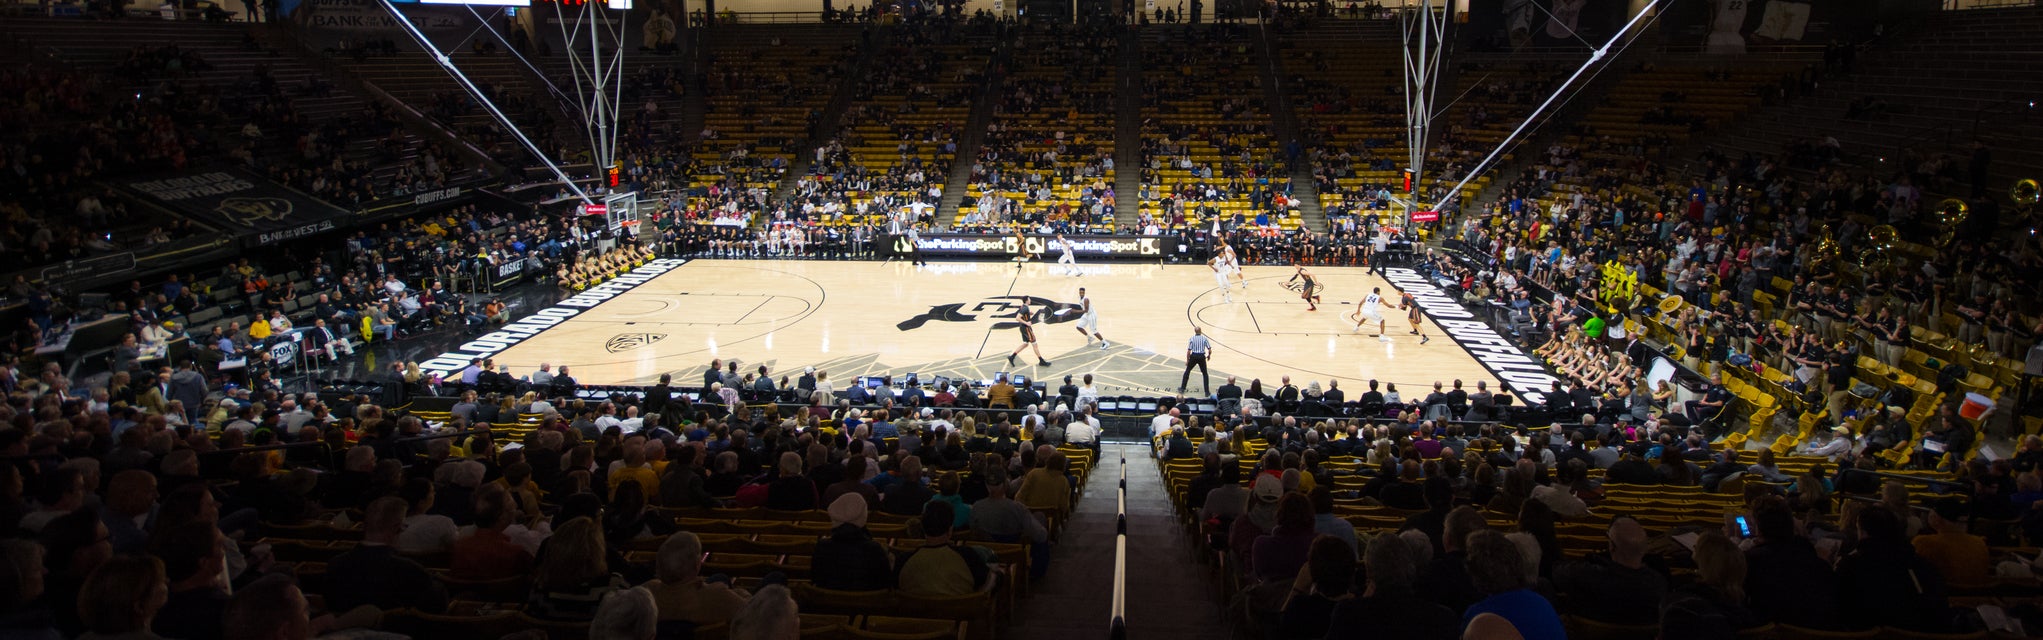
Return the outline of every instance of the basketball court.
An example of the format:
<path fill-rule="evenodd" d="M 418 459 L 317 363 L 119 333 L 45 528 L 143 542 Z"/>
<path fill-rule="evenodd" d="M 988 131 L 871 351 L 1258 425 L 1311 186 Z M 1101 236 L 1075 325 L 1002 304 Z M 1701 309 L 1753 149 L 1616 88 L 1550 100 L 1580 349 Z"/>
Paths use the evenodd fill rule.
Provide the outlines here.
<path fill-rule="evenodd" d="M 1371 379 L 1396 383 L 1407 399 L 1423 395 L 1434 381 L 1497 382 L 1493 374 L 1428 320 L 1424 331 L 1433 339 L 1422 346 L 1400 310 L 1385 307 L 1390 342 L 1376 340 L 1373 326 L 1358 334 L 1348 316 L 1373 286 L 1392 304 L 1398 300 L 1396 288 L 1363 268 L 1312 268 L 1323 287 L 1319 311 L 1310 311 L 1295 289 L 1291 267 L 1246 266 L 1247 292 L 1237 286 L 1230 302 L 1223 300 L 1206 265 L 1102 263 L 1080 265 L 1077 277 L 1051 263 L 940 262 L 920 269 L 904 261 L 870 262 L 699 260 L 688 262 L 626 290 L 494 355 L 497 362 L 523 374 L 545 364 L 569 366 L 581 384 L 648 384 L 664 372 L 691 384 L 712 359 L 737 360 L 743 373 L 766 364 L 774 376 L 798 377 L 804 365 L 824 371 L 839 390 L 859 376 L 882 375 L 987 379 L 1000 372 L 1020 373 L 1055 385 L 1064 375 L 1093 374 L 1104 392 L 1142 395 L 1175 392 L 1193 326 L 1202 328 L 1215 345 L 1211 363 L 1215 388 L 1235 374 L 1244 388 L 1256 377 L 1272 392 L 1287 373 L 1299 384 L 1338 379 L 1353 400 Z M 1024 302 L 1038 312 L 1037 337 L 1049 367 L 1037 367 L 1033 352 L 1025 351 L 1012 367 L 1006 358 L 1022 341 L 1013 319 Z M 1076 331 L 1080 286 L 1087 289 L 1110 347 L 1103 350 Z M 1189 392 L 1200 392 L 1196 373 Z"/>

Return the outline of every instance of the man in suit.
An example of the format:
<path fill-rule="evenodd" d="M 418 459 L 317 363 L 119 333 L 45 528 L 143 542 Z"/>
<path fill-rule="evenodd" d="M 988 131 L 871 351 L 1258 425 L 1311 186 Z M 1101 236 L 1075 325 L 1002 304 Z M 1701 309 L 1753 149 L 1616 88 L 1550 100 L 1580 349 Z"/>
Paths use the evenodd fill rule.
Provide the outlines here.
<path fill-rule="evenodd" d="M 804 372 L 800 378 L 796 381 L 796 388 L 804 392 L 811 392 L 815 389 L 816 380 L 815 377 L 815 369 L 812 367 L 805 367 Z M 803 392 L 802 396 L 805 397 L 810 394 Z"/>
<path fill-rule="evenodd" d="M 720 359 L 713 359 L 711 363 L 704 373 L 702 386 L 705 391 L 713 385 L 723 381 L 722 374 L 722 363 Z"/>
<path fill-rule="evenodd" d="M 573 398 L 578 387 L 576 380 L 570 375 L 569 367 L 563 366 L 553 378 L 549 386 L 553 395 L 557 397 Z"/>
<path fill-rule="evenodd" d="M 1234 400 L 1239 401 L 1243 396 L 1243 390 L 1237 385 L 1237 379 L 1233 376 L 1229 376 L 1225 384 L 1223 384 L 1215 394 L 1216 399 L 1220 401 Z"/>
<path fill-rule="evenodd" d="M 1297 411 L 1300 401 L 1300 389 L 1291 383 L 1288 375 L 1283 375 L 1281 379 L 1281 385 L 1274 394 L 1278 411 L 1289 413 Z"/>
<path fill-rule="evenodd" d="M 1321 396 L 1322 401 L 1326 406 L 1337 409 L 1345 402 L 1345 395 L 1343 391 L 1339 389 L 1337 380 L 1329 380 L 1327 389 Z"/>
<path fill-rule="evenodd" d="M 355 353 L 353 348 L 344 333 L 333 331 L 324 319 L 315 319 L 313 328 L 306 332 L 308 353 L 324 356 L 337 361 L 341 354 L 351 356 Z"/>
<path fill-rule="evenodd" d="M 1076 400 L 1079 394 L 1079 387 L 1074 384 L 1072 376 L 1066 375 L 1063 380 L 1063 384 L 1058 388 L 1058 394 L 1060 401 L 1068 407 L 1076 407 Z"/>

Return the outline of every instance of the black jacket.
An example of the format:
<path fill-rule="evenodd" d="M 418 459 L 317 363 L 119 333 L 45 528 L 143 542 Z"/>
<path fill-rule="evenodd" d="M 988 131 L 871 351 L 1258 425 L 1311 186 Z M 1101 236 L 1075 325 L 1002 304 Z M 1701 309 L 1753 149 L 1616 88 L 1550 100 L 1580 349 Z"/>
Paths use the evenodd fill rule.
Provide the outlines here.
<path fill-rule="evenodd" d="M 847 523 L 834 527 L 828 536 L 817 542 L 811 562 L 814 585 L 820 588 L 848 591 L 860 591 L 888 589 L 894 587 L 895 575 L 886 548 L 874 540 L 867 529 Z"/>

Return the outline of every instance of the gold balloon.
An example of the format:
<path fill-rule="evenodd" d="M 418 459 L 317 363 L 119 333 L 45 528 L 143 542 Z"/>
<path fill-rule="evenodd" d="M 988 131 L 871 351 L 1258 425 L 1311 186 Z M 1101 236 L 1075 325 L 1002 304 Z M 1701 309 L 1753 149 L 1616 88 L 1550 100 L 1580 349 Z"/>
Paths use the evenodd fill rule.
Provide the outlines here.
<path fill-rule="evenodd" d="M 2039 187 L 2038 181 L 2034 179 L 2023 179 L 2016 182 L 2010 190 L 2010 197 L 2018 207 L 2032 206 L 2043 201 L 2043 187 Z"/>

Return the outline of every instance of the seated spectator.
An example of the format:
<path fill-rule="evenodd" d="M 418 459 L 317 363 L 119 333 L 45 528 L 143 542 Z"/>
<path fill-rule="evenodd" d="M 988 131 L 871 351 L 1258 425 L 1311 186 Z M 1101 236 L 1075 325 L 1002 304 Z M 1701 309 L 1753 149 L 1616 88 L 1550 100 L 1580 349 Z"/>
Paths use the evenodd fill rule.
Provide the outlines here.
<path fill-rule="evenodd" d="M 814 482 L 803 473 L 803 460 L 800 454 L 790 451 L 781 453 L 778 465 L 779 476 L 769 485 L 765 507 L 785 511 L 805 511 L 819 508 L 817 487 Z"/>
<path fill-rule="evenodd" d="M 226 630 L 225 640 L 304 640 L 314 635 L 309 606 L 303 593 L 293 581 L 283 575 L 273 575 L 256 581 L 238 590 L 227 607 L 222 625 Z M 328 627 L 343 626 L 337 623 Z"/>
<path fill-rule="evenodd" d="M 163 562 L 151 556 L 122 556 L 108 560 L 93 572 L 84 584 L 76 603 L 88 631 L 77 637 L 81 640 L 109 640 L 116 639 L 149 640 L 161 638 L 150 631 L 153 620 L 166 601 L 168 593 Z"/>
<path fill-rule="evenodd" d="M 1253 484 L 1247 512 L 1233 520 L 1225 539 L 1243 575 L 1254 575 L 1253 559 L 1255 542 L 1260 538 L 1271 533 L 1277 526 L 1278 501 L 1283 497 L 1282 481 L 1275 476 L 1259 475 Z"/>
<path fill-rule="evenodd" d="M 939 597 L 968 595 L 991 587 L 995 576 L 989 564 L 990 553 L 982 548 L 954 543 L 950 524 L 954 518 L 949 503 L 929 501 L 923 510 L 921 522 L 925 537 L 924 544 L 898 557 L 896 561 L 896 583 L 902 592 L 918 596 Z"/>
<path fill-rule="evenodd" d="M 663 626 L 679 623 L 699 625 L 727 622 L 746 605 L 750 594 L 732 587 L 726 582 L 707 582 L 699 575 L 703 554 L 700 540 L 695 534 L 683 531 L 672 534 L 659 548 L 655 560 L 656 578 L 640 588 L 650 593 L 657 606 L 657 617 Z M 819 571 L 815 574 L 820 579 L 823 574 Z"/>
<path fill-rule="evenodd" d="M 1420 592 L 1451 609 L 1462 610 L 1482 598 L 1471 577 L 1466 548 L 1468 536 L 1488 528 L 1480 512 L 1471 507 L 1463 506 L 1450 511 L 1443 525 L 1442 553 L 1422 568 L 1417 583 Z"/>
<path fill-rule="evenodd" d="M 1761 618 L 1784 624 L 1823 629 L 1835 628 L 1837 587 L 1831 566 L 1821 558 L 1813 544 L 1797 532 L 1793 515 L 1782 498 L 1768 497 L 1755 502 L 1749 515 L 1755 531 L 1754 543 L 1746 553 L 1747 574 L 1744 588 L 1753 609 Z"/>
<path fill-rule="evenodd" d="M 1889 510 L 1874 507 L 1858 510 L 1856 523 L 1859 537 L 1851 552 L 1838 560 L 1837 567 L 1842 619 L 1846 625 L 1854 627 L 1888 626 L 1916 631 L 1935 632 L 1947 631 L 1945 622 L 1949 613 L 1943 573 L 1908 544 L 1901 519 Z M 1916 538 L 1917 545 L 1933 536 Z"/>
<path fill-rule="evenodd" d="M 477 493 L 475 510 L 476 524 L 471 534 L 456 539 L 452 546 L 451 573 L 455 578 L 478 581 L 498 580 L 525 576 L 530 572 L 534 559 L 524 546 L 507 535 L 506 530 L 517 521 L 518 509 L 512 502 L 511 494 L 499 485 L 489 484 Z"/>
<path fill-rule="evenodd" d="M 408 512 L 403 521 L 402 531 L 396 543 L 398 552 L 410 555 L 425 555 L 448 552 L 452 547 L 459 527 L 450 517 L 428 513 L 436 504 L 437 490 L 433 483 L 420 479 L 414 479 L 405 485 L 404 498 L 409 504 Z"/>
<path fill-rule="evenodd" d="M 1668 589 L 1668 576 L 1645 563 L 1647 552 L 1647 532 L 1636 520 L 1619 516 L 1606 531 L 1610 546 L 1607 553 L 1593 555 L 1583 561 L 1562 563 L 1554 571 L 1554 586 L 1568 604 L 1571 614 L 1606 623 L 1642 625 L 1657 622 L 1659 606 Z"/>
<path fill-rule="evenodd" d="M 1335 607 L 1355 596 L 1350 588 L 1355 572 L 1355 552 L 1346 541 L 1330 536 L 1320 535 L 1312 541 L 1305 567 L 1293 581 L 1288 599 L 1283 606 L 1279 624 L 1279 635 L 1288 638 L 1321 638 L 1328 635 L 1328 625 Z"/>
<path fill-rule="evenodd" d="M 1421 561 L 1414 547 L 1398 536 L 1382 535 L 1370 540 L 1363 557 L 1363 574 L 1366 578 L 1365 589 L 1360 597 L 1337 602 L 1333 608 L 1325 637 L 1329 640 L 1376 638 L 1446 639 L 1459 637 L 1460 620 L 1454 611 L 1419 596 L 1414 589 Z"/>
<path fill-rule="evenodd" d="M 898 472 L 882 491 L 882 498 L 879 505 L 881 511 L 896 515 L 916 515 L 923 512 L 923 505 L 929 502 L 934 494 L 927 486 L 923 476 L 921 462 L 917 456 L 909 455 L 900 462 Z M 876 481 L 889 476 L 881 475 Z"/>
<path fill-rule="evenodd" d="M 330 559 L 325 601 L 331 611 L 347 611 L 363 605 L 372 605 L 384 609 L 411 608 L 434 613 L 446 610 L 449 600 L 445 586 L 416 562 L 398 555 L 395 546 L 405 526 L 407 506 L 404 500 L 396 497 L 385 497 L 374 500 L 364 512 L 363 541 L 353 549 Z"/>
<path fill-rule="evenodd" d="M 1990 583 L 1988 546 L 1983 538 L 1969 533 L 1964 523 L 1965 507 L 1963 500 L 1948 498 L 1936 502 L 1932 510 L 1929 525 L 1933 532 L 1914 538 L 1912 543 L 1916 554 L 1936 568 L 1948 583 L 1956 585 L 1982 585 Z"/>
<path fill-rule="evenodd" d="M 971 506 L 970 529 L 996 542 L 1029 544 L 1032 548 L 1032 575 L 1040 576 L 1046 571 L 1049 559 L 1048 532 L 1033 511 L 1020 502 L 1007 498 L 1007 473 L 997 466 L 990 466 L 983 475 L 987 495 Z"/>
<path fill-rule="evenodd" d="M 653 597 L 644 586 L 611 593 L 605 597 L 598 607 L 589 631 L 589 640 L 652 640 L 659 635 L 660 610 Z"/>
<path fill-rule="evenodd" d="M 102 520 L 90 508 L 81 508 L 73 512 L 49 521 L 38 538 L 47 552 L 44 558 L 46 601 L 56 604 L 76 603 L 88 577 L 113 556 L 107 530 Z M 59 631 L 70 638 L 85 631 L 85 621 L 81 620 L 79 608 L 74 606 L 52 606 L 51 611 Z"/>
<path fill-rule="evenodd" d="M 851 455 L 843 461 L 844 474 L 842 479 L 825 487 L 821 496 L 822 505 L 834 505 L 839 497 L 848 493 L 860 495 L 866 500 L 868 507 L 877 507 L 880 501 L 879 491 L 865 481 L 865 475 L 869 462 L 863 455 Z"/>
<path fill-rule="evenodd" d="M 886 589 L 894 586 L 894 562 L 888 549 L 874 539 L 867 528 L 868 508 L 863 497 L 852 493 L 842 493 L 831 503 L 828 510 L 832 525 L 829 535 L 817 541 L 811 560 L 813 583 L 820 588 L 849 591 L 865 591 Z"/>
<path fill-rule="evenodd" d="M 1701 638 L 1730 636 L 1740 630 L 1761 626 L 1764 622 L 1746 605 L 1747 557 L 1730 538 L 1716 531 L 1704 531 L 1696 542 L 1693 554 L 1697 567 L 1694 582 L 1673 589 L 1660 608 L 1661 637 L 1673 638 L 1682 637 Z"/>
<path fill-rule="evenodd" d="M 729 635 L 732 640 L 786 640 L 800 637 L 801 620 L 798 606 L 788 589 L 781 585 L 768 585 L 755 594 L 730 621 Z"/>
<path fill-rule="evenodd" d="M 1309 498 L 1299 493 L 1286 493 L 1277 504 L 1274 529 L 1254 541 L 1252 550 L 1251 575 L 1260 582 L 1283 582 L 1295 578 L 1305 564 L 1317 533 Z"/>
<path fill-rule="evenodd" d="M 1525 568 L 1538 562 L 1527 562 L 1519 546 L 1501 533 L 1493 531 L 1480 531 L 1469 536 L 1466 567 L 1472 583 L 1484 595 L 1483 599 L 1471 605 L 1464 613 L 1464 619 L 1472 619 L 1483 614 L 1493 614 L 1506 619 L 1525 640 L 1565 640 L 1567 635 L 1559 616 L 1549 601 L 1531 588 Z"/>
<path fill-rule="evenodd" d="M 43 549 L 32 540 L 9 539 L 0 541 L 0 634 L 23 640 L 58 640 L 62 637 L 54 627 L 49 611 L 41 601 L 44 586 Z"/>
<path fill-rule="evenodd" d="M 222 539 L 217 528 L 210 522 L 189 522 L 158 534 L 151 545 L 151 553 L 164 562 L 169 593 L 166 603 L 152 625 L 152 631 L 169 638 L 221 638 L 224 632 L 221 624 L 231 597 L 228 591 L 226 557 L 220 543 Z"/>
<path fill-rule="evenodd" d="M 1037 449 L 1038 466 L 1024 474 L 1020 487 L 1015 493 L 1014 498 L 1031 509 L 1048 510 L 1060 515 L 1068 514 L 1071 508 L 1072 483 L 1066 474 L 1068 460 L 1052 447 L 1044 446 Z"/>
<path fill-rule="evenodd" d="M 1309 498 L 1313 508 L 1315 532 L 1319 535 L 1332 537 L 1341 541 L 1349 548 L 1351 555 L 1359 555 L 1359 545 L 1353 525 L 1336 514 L 1331 489 L 1325 486 L 1318 486 L 1310 493 Z M 1432 479 L 1427 484 L 1431 490 Z"/>
<path fill-rule="evenodd" d="M 114 475 L 109 485 L 105 502 L 101 509 L 101 515 L 110 533 L 114 551 L 120 555 L 144 552 L 156 516 L 157 480 L 149 472 L 137 469 L 131 469 Z"/>
<path fill-rule="evenodd" d="M 543 619 L 572 621 L 591 619 L 603 596 L 628 587 L 622 577 L 610 571 L 608 553 L 601 533 L 595 521 L 585 517 L 578 517 L 559 526 L 543 548 L 534 572 L 534 583 L 525 611 L 529 614 Z"/>

